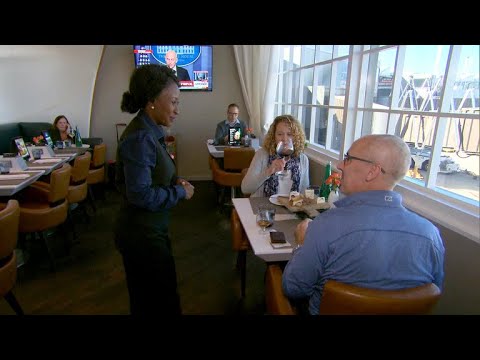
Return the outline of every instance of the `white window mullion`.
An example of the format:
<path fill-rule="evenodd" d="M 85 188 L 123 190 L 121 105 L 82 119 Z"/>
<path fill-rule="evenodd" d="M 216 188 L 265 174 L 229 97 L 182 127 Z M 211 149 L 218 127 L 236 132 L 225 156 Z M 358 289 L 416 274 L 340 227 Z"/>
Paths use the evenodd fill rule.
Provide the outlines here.
<path fill-rule="evenodd" d="M 459 46 L 451 46 L 448 56 L 444 82 L 444 89 L 438 109 L 438 113 L 448 113 L 450 108 L 450 103 L 453 97 L 453 88 L 460 59 L 461 45 Z M 425 183 L 428 188 L 433 188 L 436 186 L 437 178 L 437 169 L 439 169 L 442 148 L 446 130 L 448 118 L 441 115 L 437 120 L 437 122 L 434 131 L 430 164 Z"/>
<path fill-rule="evenodd" d="M 340 150 L 340 154 L 346 153 L 356 138 L 355 134 L 361 134 L 361 121 L 357 121 L 357 108 L 360 86 L 360 82 L 361 78 L 360 74 L 362 65 L 362 55 L 363 45 L 355 45 L 350 48 L 347 83 L 349 85 L 345 95 L 343 118 L 343 141 Z"/>

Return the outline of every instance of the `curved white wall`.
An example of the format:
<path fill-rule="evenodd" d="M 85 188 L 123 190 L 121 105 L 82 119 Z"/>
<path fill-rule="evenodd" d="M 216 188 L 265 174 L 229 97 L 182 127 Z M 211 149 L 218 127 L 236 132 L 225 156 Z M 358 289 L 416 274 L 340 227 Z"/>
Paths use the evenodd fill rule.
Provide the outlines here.
<path fill-rule="evenodd" d="M 32 122 L 52 122 L 57 115 L 65 114 L 72 124 L 78 126 L 83 137 L 88 137 L 90 130 L 90 118 L 94 86 L 103 48 L 103 45 L 0 45 L 0 124 L 23 121 Z"/>
<path fill-rule="evenodd" d="M 181 92 L 180 101 L 180 113 L 171 129 L 177 138 L 178 170 L 179 175 L 190 180 L 206 180 L 211 179 L 211 172 L 209 168 L 206 140 L 213 137 L 217 123 L 226 118 L 227 106 L 231 103 L 237 103 L 240 107 L 240 118 L 248 123 L 249 119 L 244 103 L 238 73 L 236 67 L 232 45 L 213 45 L 213 92 Z M 98 72 L 92 109 L 90 137 L 101 137 L 107 145 L 107 160 L 115 159 L 116 143 L 115 123 L 123 122 L 129 123 L 135 114 L 121 113 L 120 106 L 123 92 L 128 90 L 130 76 L 134 68 L 133 45 L 106 45 Z"/>

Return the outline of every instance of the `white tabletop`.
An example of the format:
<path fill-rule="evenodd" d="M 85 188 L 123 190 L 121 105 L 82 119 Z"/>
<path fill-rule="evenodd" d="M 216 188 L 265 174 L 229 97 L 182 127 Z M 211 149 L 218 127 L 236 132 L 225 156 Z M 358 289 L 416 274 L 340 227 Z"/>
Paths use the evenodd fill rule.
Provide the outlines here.
<path fill-rule="evenodd" d="M 292 248 L 284 248 L 274 249 L 270 243 L 268 236 L 262 235 L 259 232 L 260 228 L 256 222 L 256 216 L 253 211 L 248 198 L 235 198 L 231 200 L 238 214 L 252 248 L 255 255 L 267 262 L 287 261 L 291 258 Z M 298 219 L 297 215 L 293 214 L 275 214 L 275 223 L 286 220 Z M 292 234 L 294 230 L 292 227 Z"/>
<path fill-rule="evenodd" d="M 44 170 L 44 175 L 47 175 L 58 168 L 60 168 L 65 163 L 70 161 L 74 156 L 70 156 L 66 157 L 50 158 L 50 162 L 48 158 L 43 158 L 41 159 L 42 163 L 35 163 L 35 160 L 31 161 L 27 161 L 27 166 L 28 166 L 27 170 Z"/>
<path fill-rule="evenodd" d="M 214 141 L 212 140 L 207 140 L 206 144 L 209 152 L 214 158 L 223 158 L 224 156 L 224 151 L 223 149 L 229 146 L 222 145 L 218 145 L 216 146 L 209 143 Z M 252 141 L 252 146 L 255 150 L 256 151 L 260 148 L 259 143 L 258 141 Z M 254 140 L 259 140 L 257 139 L 251 139 Z"/>
<path fill-rule="evenodd" d="M 4 175 L 0 180 L 0 196 L 10 196 L 16 193 L 24 188 L 28 186 L 40 178 L 46 172 L 42 170 L 37 171 L 13 172 L 9 174 L 10 176 Z M 25 177 L 27 178 L 19 179 L 14 179 L 15 175 Z"/>

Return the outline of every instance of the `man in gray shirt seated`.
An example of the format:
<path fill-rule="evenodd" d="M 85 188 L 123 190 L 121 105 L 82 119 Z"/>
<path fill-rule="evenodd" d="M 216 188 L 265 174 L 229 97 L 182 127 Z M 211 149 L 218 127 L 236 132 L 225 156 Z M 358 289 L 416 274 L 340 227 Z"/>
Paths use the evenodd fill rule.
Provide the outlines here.
<path fill-rule="evenodd" d="M 222 121 L 217 124 L 216 128 L 214 141 L 214 145 L 226 145 L 228 142 L 229 128 L 237 126 L 241 128 L 241 133 L 242 137 L 245 136 L 246 130 L 246 123 L 238 118 L 239 112 L 239 108 L 237 104 L 233 103 L 228 105 L 227 112 L 227 119 Z"/>
<path fill-rule="evenodd" d="M 342 161 L 336 164 L 342 175 L 340 190 L 347 196 L 335 202 L 336 207 L 319 215 L 312 221 L 308 219 L 299 224 L 295 232 L 295 238 L 299 245 L 284 270 L 282 281 L 284 295 L 293 300 L 309 300 L 309 314 L 318 314 L 321 306 L 321 294 L 325 282 L 330 279 L 363 287 L 381 289 L 396 289 L 414 287 L 433 282 L 442 290 L 444 277 L 444 261 L 445 249 L 438 229 L 428 220 L 406 209 L 402 204 L 402 196 L 393 190 L 396 185 L 406 174 L 410 166 L 411 156 L 408 146 L 399 137 L 391 135 L 367 135 L 354 142 Z"/>

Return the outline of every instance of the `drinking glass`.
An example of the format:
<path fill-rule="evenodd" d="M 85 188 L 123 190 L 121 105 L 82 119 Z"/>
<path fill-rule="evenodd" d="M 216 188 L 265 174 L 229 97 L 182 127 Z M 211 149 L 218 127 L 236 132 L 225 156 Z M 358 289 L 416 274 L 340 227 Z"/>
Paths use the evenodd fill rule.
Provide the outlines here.
<path fill-rule="evenodd" d="M 266 235 L 270 232 L 266 230 L 267 228 L 273 225 L 274 221 L 275 214 L 275 210 L 273 207 L 267 206 L 259 206 L 256 218 L 257 223 L 261 228 L 260 232 L 258 233 L 262 235 Z"/>
<path fill-rule="evenodd" d="M 284 158 L 288 157 L 293 154 L 294 150 L 294 146 L 293 143 L 292 138 L 289 138 L 285 141 L 281 141 L 277 144 L 276 151 L 277 155 L 282 158 Z M 281 176 L 284 176 L 288 174 L 287 170 L 283 169 L 285 170 L 278 171 L 274 174 Z"/>
<path fill-rule="evenodd" d="M 41 149 L 34 149 L 33 148 L 32 153 L 34 160 L 38 160 L 42 158 L 41 157 L 43 152 Z"/>

